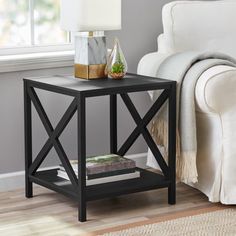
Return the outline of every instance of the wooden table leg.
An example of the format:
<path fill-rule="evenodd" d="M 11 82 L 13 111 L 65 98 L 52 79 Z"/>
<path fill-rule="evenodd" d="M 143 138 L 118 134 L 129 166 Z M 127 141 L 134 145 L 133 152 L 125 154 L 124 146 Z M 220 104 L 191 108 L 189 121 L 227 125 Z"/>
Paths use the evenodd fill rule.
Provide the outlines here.
<path fill-rule="evenodd" d="M 168 203 L 171 204 L 175 204 L 176 202 L 176 84 L 172 86 L 169 98 L 169 118 L 168 123 L 169 121 L 168 128 L 168 154 L 169 158 L 168 159 L 169 173 L 169 177 L 171 182 L 168 188 Z"/>
<path fill-rule="evenodd" d="M 25 131 L 24 135 L 25 139 L 25 195 L 28 199 L 29 198 L 33 197 L 33 190 L 32 183 L 29 178 L 29 169 L 32 163 L 32 119 L 31 104 L 31 100 L 28 93 L 28 85 L 26 81 L 24 81 L 24 127 Z"/>
<path fill-rule="evenodd" d="M 85 99 L 81 94 L 78 98 L 78 184 L 79 204 L 79 221 L 82 222 L 86 221 L 86 119 L 85 121 L 86 115 L 86 109 Z"/>
<path fill-rule="evenodd" d="M 116 154 L 117 152 L 117 96 L 116 94 L 114 95 L 110 95 L 110 152 Z"/>

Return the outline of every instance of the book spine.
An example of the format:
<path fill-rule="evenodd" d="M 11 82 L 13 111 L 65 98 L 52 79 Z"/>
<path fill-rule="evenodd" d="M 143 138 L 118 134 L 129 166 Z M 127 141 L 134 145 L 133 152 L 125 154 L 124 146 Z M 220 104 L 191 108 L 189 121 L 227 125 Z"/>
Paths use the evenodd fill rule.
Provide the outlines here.
<path fill-rule="evenodd" d="M 135 171 L 134 173 L 130 173 L 126 174 L 111 176 L 102 178 L 98 178 L 90 180 L 86 180 L 86 185 L 88 186 L 98 184 L 102 184 L 106 183 L 119 181 L 131 179 L 138 178 L 140 177 L 140 171 Z M 60 177 L 64 179 L 69 181 L 69 178 L 65 171 L 65 174 L 60 173 L 60 170 L 58 170 L 58 177 Z"/>
<path fill-rule="evenodd" d="M 135 162 L 131 160 L 129 161 L 113 163 L 109 165 L 105 165 L 91 167 L 87 168 L 87 174 L 89 175 L 101 173 L 105 172 L 109 172 L 114 171 L 126 169 L 132 169 L 136 167 Z"/>
<path fill-rule="evenodd" d="M 134 171 L 136 167 L 135 162 L 133 163 L 129 163 L 115 164 L 104 166 L 99 166 L 86 168 L 86 172 L 88 176 L 98 175 L 102 174 L 101 175 L 108 173 L 107 175 L 111 175 L 109 174 L 113 172 L 125 171 L 123 172 L 128 171 L 125 173 L 129 173 Z M 76 174 L 78 174 L 78 170 L 77 165 L 72 165 L 72 168 Z M 59 167 L 61 171 L 62 170 L 65 171 L 64 167 L 60 165 Z"/>

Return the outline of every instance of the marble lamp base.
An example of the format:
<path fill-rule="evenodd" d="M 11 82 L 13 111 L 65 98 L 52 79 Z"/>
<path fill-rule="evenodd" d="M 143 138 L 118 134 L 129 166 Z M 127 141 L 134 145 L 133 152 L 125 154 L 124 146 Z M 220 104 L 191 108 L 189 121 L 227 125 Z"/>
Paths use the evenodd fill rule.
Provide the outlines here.
<path fill-rule="evenodd" d="M 79 78 L 88 79 L 95 79 L 104 78 L 108 76 L 105 74 L 105 69 L 107 61 L 107 57 L 106 40 L 105 36 L 76 36 L 75 39 L 75 77 Z"/>

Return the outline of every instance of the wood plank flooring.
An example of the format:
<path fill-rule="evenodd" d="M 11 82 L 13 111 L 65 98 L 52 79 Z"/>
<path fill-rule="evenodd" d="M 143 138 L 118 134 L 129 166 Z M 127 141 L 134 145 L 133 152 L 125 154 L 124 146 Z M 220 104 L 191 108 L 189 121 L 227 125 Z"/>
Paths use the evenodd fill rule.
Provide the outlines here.
<path fill-rule="evenodd" d="M 207 198 L 200 192 L 183 184 L 177 184 L 177 204 L 172 206 L 168 205 L 167 200 L 167 190 L 163 189 L 140 193 L 127 195 L 110 199 L 105 199 L 88 203 L 88 221 L 84 223 L 77 222 L 77 203 L 61 195 L 53 192 L 42 187 L 34 187 L 34 196 L 31 200 L 24 197 L 24 189 L 17 190 L 8 192 L 0 193 L 0 236 L 31 236 L 38 235 L 49 236 L 53 235 L 60 236 L 83 235 L 87 233 L 121 225 L 137 222 L 154 218 L 163 215 L 189 210 L 199 209 L 210 206 L 215 204 L 209 203 Z"/>

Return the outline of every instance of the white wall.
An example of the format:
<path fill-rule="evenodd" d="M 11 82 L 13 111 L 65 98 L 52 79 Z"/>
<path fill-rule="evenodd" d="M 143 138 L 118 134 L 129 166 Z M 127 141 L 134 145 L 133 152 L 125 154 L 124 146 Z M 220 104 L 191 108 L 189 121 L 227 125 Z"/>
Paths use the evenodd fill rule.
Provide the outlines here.
<path fill-rule="evenodd" d="M 129 71 L 136 71 L 137 65 L 142 56 L 146 54 L 157 50 L 157 37 L 162 31 L 162 18 L 161 13 L 163 5 L 172 1 L 168 0 L 122 0 L 122 31 L 111 31 L 106 33 L 109 37 L 108 42 L 109 46 L 112 46 L 114 36 L 118 36 L 120 40 L 121 46 L 126 56 L 128 63 Z"/>
<path fill-rule="evenodd" d="M 24 170 L 24 147 L 23 124 L 23 87 L 22 78 L 29 76 L 35 76 L 72 73 L 72 67 L 66 67 L 64 68 L 57 68 L 17 72 L 5 73 L 0 73 L 0 174 L 5 173 Z M 137 63 L 144 54 L 156 50 L 156 41 L 157 35 L 161 33 L 162 29 L 161 24 L 161 8 L 163 4 L 170 1 L 158 0 L 123 0 L 123 29 L 119 32 L 112 32 L 107 33 L 110 45 L 114 35 L 118 36 L 127 59 L 130 72 L 135 72 L 137 67 Z M 87 108 L 87 154 L 89 155 L 105 153 L 109 151 L 108 147 L 109 141 L 109 124 L 108 101 L 106 98 L 102 97 L 98 99 L 94 98 L 89 100 Z M 61 115 L 69 104 L 71 98 L 59 95 L 42 92 L 39 94 L 52 122 L 55 126 Z M 76 158 L 76 122 L 75 117 L 62 135 L 61 140 L 70 158 Z M 131 132 L 134 127 L 134 123 L 127 110 L 119 103 L 119 110 L 118 123 L 119 130 L 118 134 L 120 143 Z M 33 147 L 34 155 L 36 155 L 44 143 L 47 136 L 45 131 L 34 111 L 33 112 Z M 148 96 L 145 92 L 138 95 L 132 96 L 137 107 L 141 114 L 144 114 L 150 104 Z M 129 153 L 141 153 L 146 151 L 146 147 L 142 139 L 139 139 Z M 47 165 L 52 165 L 57 164 L 54 151 L 49 154 Z"/>

